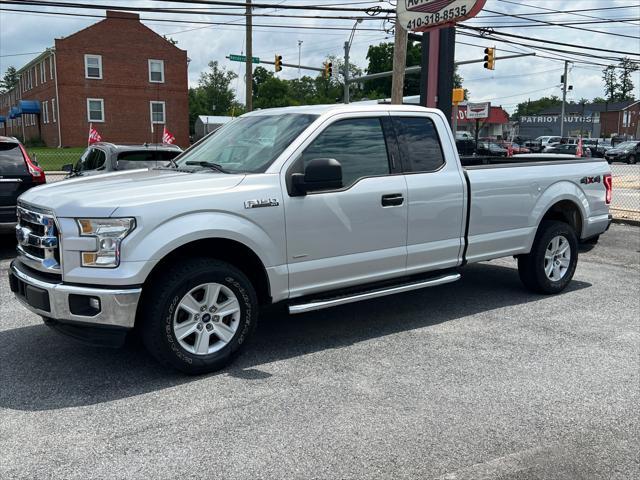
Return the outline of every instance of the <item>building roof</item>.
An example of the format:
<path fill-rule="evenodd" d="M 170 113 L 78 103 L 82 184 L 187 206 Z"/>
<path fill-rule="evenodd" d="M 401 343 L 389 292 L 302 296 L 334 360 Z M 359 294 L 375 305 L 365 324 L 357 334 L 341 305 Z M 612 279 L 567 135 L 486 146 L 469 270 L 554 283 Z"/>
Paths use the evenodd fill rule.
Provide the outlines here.
<path fill-rule="evenodd" d="M 584 111 L 585 114 L 589 114 L 597 112 L 611 112 L 622 111 L 637 101 L 630 101 L 597 103 L 588 103 L 583 105 L 578 103 L 570 103 L 566 104 L 565 114 L 580 114 Z M 550 107 L 539 113 L 540 115 L 559 114 L 561 113 L 561 105 Z"/>

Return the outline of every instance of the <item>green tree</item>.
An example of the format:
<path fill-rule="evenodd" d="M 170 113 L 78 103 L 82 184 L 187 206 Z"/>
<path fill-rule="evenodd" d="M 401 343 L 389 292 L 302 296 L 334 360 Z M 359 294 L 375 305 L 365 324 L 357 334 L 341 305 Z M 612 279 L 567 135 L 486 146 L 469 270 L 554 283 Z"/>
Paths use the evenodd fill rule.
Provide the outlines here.
<path fill-rule="evenodd" d="M 554 95 L 548 97 L 543 97 L 537 100 L 519 103 L 513 115 L 516 118 L 521 116 L 537 114 L 551 107 L 562 105 L 562 100 L 558 97 Z"/>
<path fill-rule="evenodd" d="M 16 68 L 12 66 L 9 66 L 6 71 L 3 77 L 0 81 L 0 93 L 3 93 L 12 89 L 16 85 L 19 83 L 19 79 Z"/>
<path fill-rule="evenodd" d="M 610 65 L 602 70 L 604 85 L 605 95 L 608 101 L 616 101 L 618 98 L 618 91 L 620 86 L 616 74 L 616 68 L 614 65 Z"/>
<path fill-rule="evenodd" d="M 381 44 L 369 47 L 367 57 L 369 63 L 367 69 L 368 74 L 390 71 L 393 69 L 393 58 L 394 44 L 391 42 L 381 43 Z M 386 78 L 367 81 L 364 85 L 364 94 L 370 98 L 385 98 L 390 96 L 391 90 L 392 78 Z M 421 65 L 422 59 L 422 50 L 420 42 L 413 42 L 409 41 L 407 47 L 407 56 L 406 67 Z M 405 75 L 404 95 L 419 95 L 421 77 L 419 73 L 414 73 Z M 459 73 L 456 65 L 454 71 L 453 88 L 463 88 L 463 79 Z M 468 92 L 465 88 L 465 99 L 468 98 Z"/>
<path fill-rule="evenodd" d="M 378 73 L 393 70 L 393 62 L 394 42 L 385 42 L 378 45 L 370 46 L 367 53 L 368 66 L 366 70 L 368 74 Z M 380 79 L 370 80 L 364 83 L 364 94 L 370 98 L 382 98 L 389 97 L 391 93 L 391 89 L 392 79 L 390 77 Z M 421 43 L 409 41 L 407 45 L 406 66 L 413 66 L 421 64 Z M 420 93 L 420 74 L 409 74 L 405 76 L 404 95 L 416 95 Z"/>
<path fill-rule="evenodd" d="M 619 85 L 619 100 L 634 100 L 635 98 L 633 94 L 634 86 L 632 79 L 633 73 L 639 70 L 639 65 L 628 58 L 624 58 L 621 62 L 620 66 Z"/>
<path fill-rule="evenodd" d="M 213 61 L 208 64 L 209 70 L 201 73 L 200 79 L 197 87 L 189 89 L 189 118 L 191 131 L 193 131 L 196 118 L 200 115 L 229 115 L 234 113 L 239 107 L 244 109 L 236 100 L 234 91 L 231 88 L 231 83 L 238 77 L 235 73 L 219 66 L 217 61 Z"/>

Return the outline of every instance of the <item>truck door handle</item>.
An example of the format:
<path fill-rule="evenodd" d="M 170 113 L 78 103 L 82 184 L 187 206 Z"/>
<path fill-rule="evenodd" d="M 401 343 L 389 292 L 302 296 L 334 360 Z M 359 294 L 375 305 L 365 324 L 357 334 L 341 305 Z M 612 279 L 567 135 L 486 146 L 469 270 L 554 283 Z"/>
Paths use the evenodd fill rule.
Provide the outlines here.
<path fill-rule="evenodd" d="M 387 194 L 382 196 L 381 200 L 381 204 L 383 207 L 394 206 L 401 206 L 404 202 L 404 197 L 400 192 L 395 194 Z"/>

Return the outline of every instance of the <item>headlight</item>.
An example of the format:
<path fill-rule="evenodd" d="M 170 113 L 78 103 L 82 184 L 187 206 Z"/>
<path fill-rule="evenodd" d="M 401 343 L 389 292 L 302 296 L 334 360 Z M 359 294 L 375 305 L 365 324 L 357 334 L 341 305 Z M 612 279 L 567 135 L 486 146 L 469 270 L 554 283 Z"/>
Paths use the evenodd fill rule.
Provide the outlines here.
<path fill-rule="evenodd" d="M 118 266 L 120 262 L 120 246 L 122 241 L 135 227 L 135 218 L 107 218 L 103 219 L 76 219 L 82 236 L 94 236 L 97 240 L 97 250 L 90 252 L 81 252 L 81 263 L 83 267 L 114 268 Z"/>

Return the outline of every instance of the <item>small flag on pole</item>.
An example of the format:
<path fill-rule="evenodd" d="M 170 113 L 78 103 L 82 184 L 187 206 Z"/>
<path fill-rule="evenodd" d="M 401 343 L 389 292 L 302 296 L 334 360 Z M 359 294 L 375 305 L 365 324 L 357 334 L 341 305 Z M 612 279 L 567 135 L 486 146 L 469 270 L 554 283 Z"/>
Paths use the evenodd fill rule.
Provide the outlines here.
<path fill-rule="evenodd" d="M 94 143 L 102 141 L 102 138 L 96 129 L 90 124 L 89 134 L 88 139 L 88 144 L 90 145 Z"/>
<path fill-rule="evenodd" d="M 163 130 L 162 140 L 163 144 L 173 144 L 175 141 L 175 137 L 167 130 L 166 125 Z"/>
<path fill-rule="evenodd" d="M 577 145 L 576 152 L 576 157 L 583 157 L 583 146 L 582 137 L 580 137 Z"/>

